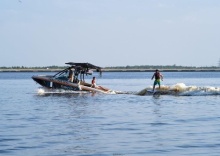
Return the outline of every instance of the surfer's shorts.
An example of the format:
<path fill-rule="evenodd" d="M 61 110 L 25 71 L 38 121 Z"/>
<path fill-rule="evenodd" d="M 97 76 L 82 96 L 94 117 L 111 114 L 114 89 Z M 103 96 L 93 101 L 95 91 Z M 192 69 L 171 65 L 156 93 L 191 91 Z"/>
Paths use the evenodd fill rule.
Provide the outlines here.
<path fill-rule="evenodd" d="M 156 79 L 154 82 L 154 85 L 158 85 L 156 84 L 160 85 L 160 79 Z"/>

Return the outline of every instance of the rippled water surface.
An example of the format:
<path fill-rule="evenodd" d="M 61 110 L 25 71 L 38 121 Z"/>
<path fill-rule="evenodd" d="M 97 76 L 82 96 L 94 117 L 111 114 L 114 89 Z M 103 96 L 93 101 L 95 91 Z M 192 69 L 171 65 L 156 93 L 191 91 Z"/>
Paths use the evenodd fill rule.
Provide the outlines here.
<path fill-rule="evenodd" d="M 54 74 L 52 73 L 0 73 L 1 92 L 0 109 L 0 155 L 21 156 L 67 156 L 71 155 L 84 156 L 114 156 L 123 155 L 127 156 L 140 155 L 149 155 L 156 156 L 167 155 L 171 156 L 184 155 L 218 156 L 220 152 L 220 95 L 216 94 L 181 96 L 164 95 L 158 96 L 140 96 L 132 94 L 103 94 L 81 93 L 57 93 L 57 92 L 40 95 L 38 92 L 39 85 L 34 82 L 31 78 L 32 75 L 45 74 Z M 112 89 L 122 91 L 136 92 L 152 85 L 153 81 L 150 80 L 153 73 L 103 73 L 103 78 L 98 78 L 97 83 Z M 191 73 L 176 73 L 163 73 L 164 77 L 163 85 L 171 86 L 177 83 L 183 83 L 187 86 L 209 87 L 220 88 L 220 73 L 215 72 Z M 87 80 L 90 81 L 91 75 Z"/>

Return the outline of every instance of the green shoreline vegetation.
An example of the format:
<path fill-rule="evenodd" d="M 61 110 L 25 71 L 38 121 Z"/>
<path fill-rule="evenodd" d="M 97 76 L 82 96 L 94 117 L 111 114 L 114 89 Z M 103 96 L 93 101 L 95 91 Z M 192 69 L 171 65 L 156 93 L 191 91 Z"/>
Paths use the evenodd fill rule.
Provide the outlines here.
<path fill-rule="evenodd" d="M 168 65 L 163 66 L 161 65 L 137 65 L 133 66 L 118 66 L 104 67 L 103 66 L 102 71 L 106 72 L 111 71 L 119 72 L 128 71 L 152 71 L 156 69 L 158 69 L 162 71 L 220 71 L 220 67 L 214 66 L 197 67 L 193 66 L 186 66 Z M 68 67 L 69 66 L 56 66 L 52 65 L 54 66 L 33 67 L 18 66 L 6 67 L 0 67 L 0 71 L 3 72 L 11 72 L 15 71 L 20 72 L 18 71 L 30 72 L 41 71 L 39 72 L 59 71 Z"/>

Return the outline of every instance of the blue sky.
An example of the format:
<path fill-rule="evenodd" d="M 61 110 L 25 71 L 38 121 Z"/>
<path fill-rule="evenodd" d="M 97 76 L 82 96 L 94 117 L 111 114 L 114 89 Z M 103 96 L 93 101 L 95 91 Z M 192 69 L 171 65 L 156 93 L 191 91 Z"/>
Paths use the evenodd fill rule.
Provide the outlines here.
<path fill-rule="evenodd" d="M 220 0 L 0 0 L 0 66 L 45 66 L 56 65 L 61 66 L 70 61 L 75 62 L 89 62 L 103 67 L 110 66 L 143 65 L 171 65 L 196 66 L 217 66 L 220 58 Z"/>

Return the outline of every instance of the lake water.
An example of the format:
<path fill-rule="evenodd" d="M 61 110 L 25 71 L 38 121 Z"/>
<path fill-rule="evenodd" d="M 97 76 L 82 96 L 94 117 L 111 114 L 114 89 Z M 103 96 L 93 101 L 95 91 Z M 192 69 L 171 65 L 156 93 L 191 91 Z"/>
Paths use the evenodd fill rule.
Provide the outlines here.
<path fill-rule="evenodd" d="M 39 85 L 34 82 L 31 78 L 32 75 L 53 74 L 55 73 L 35 73 L 30 72 L 24 73 L 20 72 L 4 73 L 0 73 L 0 88 L 1 92 L 0 101 L 0 155 L 9 156 L 74 156 L 125 156 L 146 155 L 159 156 L 163 155 L 172 156 L 188 155 L 207 156 L 218 156 L 220 152 L 220 72 L 163 72 L 164 80 L 161 85 L 170 87 L 179 86 L 185 91 L 178 95 L 164 95 L 156 96 L 148 95 L 140 96 L 134 94 L 136 93 L 146 88 L 151 88 L 153 82 L 151 79 L 153 73 L 141 72 L 109 72 L 103 73 L 103 77 L 99 78 L 97 73 L 97 84 L 119 91 L 128 92 L 133 94 L 101 94 L 58 91 L 45 91 L 44 95 L 39 93 Z M 91 76 L 85 80 L 91 82 Z"/>

